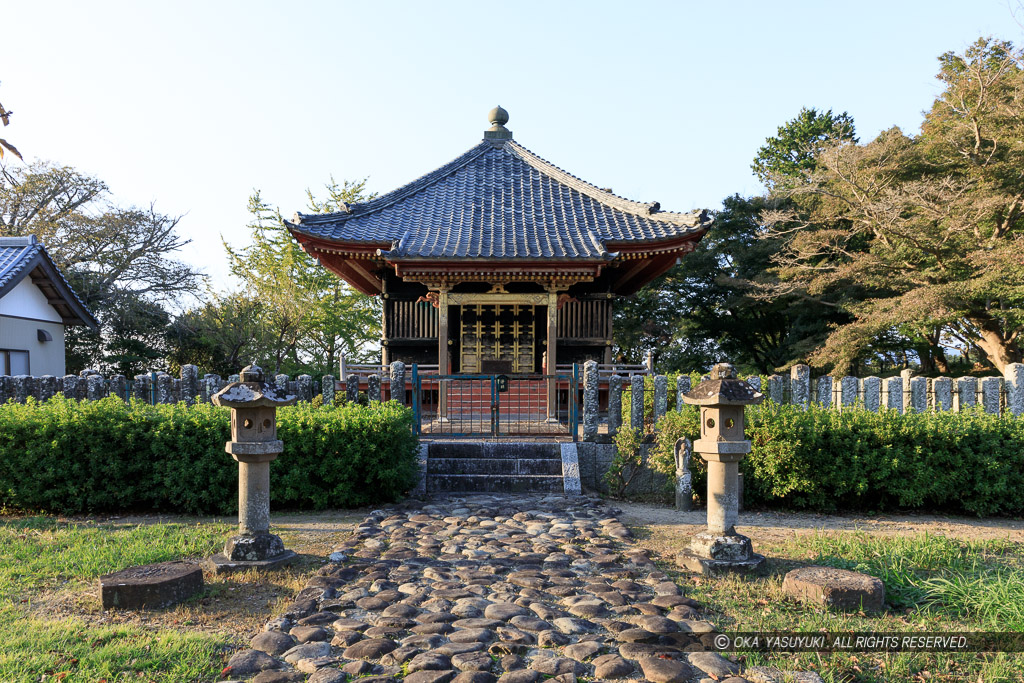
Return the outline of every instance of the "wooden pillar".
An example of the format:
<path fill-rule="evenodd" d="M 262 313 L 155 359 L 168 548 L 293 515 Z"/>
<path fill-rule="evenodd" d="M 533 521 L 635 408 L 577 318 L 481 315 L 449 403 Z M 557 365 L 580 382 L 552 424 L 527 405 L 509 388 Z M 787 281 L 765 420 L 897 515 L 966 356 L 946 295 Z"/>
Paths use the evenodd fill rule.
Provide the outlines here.
<path fill-rule="evenodd" d="M 382 294 L 382 317 L 381 322 L 382 326 L 381 343 L 381 366 L 388 366 L 390 362 L 388 350 L 388 328 L 387 321 L 388 317 L 389 299 L 386 292 Z"/>
<path fill-rule="evenodd" d="M 449 333 L 448 298 L 448 289 L 443 287 L 439 289 L 438 310 L 438 371 L 440 375 L 446 375 L 450 373 L 448 342 Z M 438 418 L 443 421 L 447 419 L 447 384 L 443 381 L 438 382 L 439 395 Z"/>
<path fill-rule="evenodd" d="M 547 365 L 546 372 L 549 376 L 547 406 L 548 421 L 557 421 L 557 382 L 555 378 L 557 371 L 557 359 L 556 355 L 557 335 L 558 296 L 557 291 L 551 289 L 548 294 L 547 319 L 548 324 L 546 357 Z"/>

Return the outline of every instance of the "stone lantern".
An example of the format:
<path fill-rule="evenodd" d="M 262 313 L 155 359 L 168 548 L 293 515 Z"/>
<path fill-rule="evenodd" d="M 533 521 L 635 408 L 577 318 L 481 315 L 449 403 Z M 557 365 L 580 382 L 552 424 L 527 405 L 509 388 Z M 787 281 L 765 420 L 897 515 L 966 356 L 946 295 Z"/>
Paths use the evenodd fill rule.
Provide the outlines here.
<path fill-rule="evenodd" d="M 239 463 L 239 534 L 230 538 L 226 543 L 223 554 L 214 555 L 207 564 L 215 573 L 253 568 L 269 569 L 288 564 L 296 554 L 285 549 L 281 538 L 269 532 L 270 464 L 283 450 L 283 442 L 277 439 L 276 426 L 276 411 L 279 406 L 293 405 L 297 399 L 264 382 L 263 371 L 254 364 L 242 369 L 239 379 L 211 397 L 213 404 L 231 408 L 231 438 L 224 449 Z"/>
<path fill-rule="evenodd" d="M 695 536 L 687 549 L 677 556 L 677 565 L 695 572 L 709 574 L 723 571 L 755 569 L 764 561 L 764 557 L 753 553 L 750 539 L 735 532 L 739 503 L 738 463 L 751 449 L 750 442 L 744 439 L 744 406 L 762 402 L 763 395 L 746 382 L 738 379 L 732 364 L 720 363 L 713 368 L 709 379 L 701 383 L 682 397 L 686 403 L 700 406 L 700 438 L 693 443 L 693 448 L 707 463 L 707 530 Z"/>

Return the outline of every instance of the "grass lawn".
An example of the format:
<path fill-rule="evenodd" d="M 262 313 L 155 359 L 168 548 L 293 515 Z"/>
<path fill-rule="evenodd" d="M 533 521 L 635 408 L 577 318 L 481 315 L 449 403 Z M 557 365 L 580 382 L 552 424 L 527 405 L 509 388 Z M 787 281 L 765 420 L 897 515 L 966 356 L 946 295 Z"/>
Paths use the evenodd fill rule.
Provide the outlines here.
<path fill-rule="evenodd" d="M 861 532 L 819 532 L 756 548 L 769 557 L 766 575 L 751 577 L 702 578 L 666 568 L 682 586 L 710 612 L 707 616 L 721 631 L 936 632 L 986 631 L 1024 631 L 1024 544 L 1003 540 L 961 540 L 926 534 L 878 537 Z M 884 653 L 870 652 L 812 653 L 740 653 L 747 666 L 765 665 L 787 670 L 812 670 L 833 683 L 1014 682 L 1024 681 L 1024 654 L 926 653 Z M 790 569 L 811 564 L 858 570 L 880 578 L 885 584 L 888 610 L 880 614 L 840 613 L 794 603 L 782 594 L 782 578 Z M 673 546 L 680 550 L 688 538 L 652 539 L 650 531 L 640 528 L 641 543 L 653 541 L 664 550 Z"/>
<path fill-rule="evenodd" d="M 225 636 L 175 630 L 148 623 L 101 623 L 110 619 L 102 616 L 96 595 L 96 577 L 130 566 L 210 554 L 220 547 L 231 528 L 224 524 L 176 524 L 123 525 L 86 522 L 60 522 L 48 517 L 0 518 L 0 643 L 0 682 L 52 681 L 214 681 L 223 665 L 228 645 Z M 94 593 L 86 610 L 93 618 L 47 618 L 37 615 L 38 601 L 57 594 L 80 594 L 84 591 Z"/>

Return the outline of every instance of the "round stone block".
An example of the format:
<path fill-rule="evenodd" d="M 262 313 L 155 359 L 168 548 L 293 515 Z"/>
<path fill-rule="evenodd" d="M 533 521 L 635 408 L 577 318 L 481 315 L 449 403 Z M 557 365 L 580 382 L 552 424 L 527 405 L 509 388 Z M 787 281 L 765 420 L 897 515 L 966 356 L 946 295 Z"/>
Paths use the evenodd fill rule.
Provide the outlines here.
<path fill-rule="evenodd" d="M 103 608 L 140 609 L 164 608 L 183 601 L 204 589 L 202 570 L 198 564 L 181 561 L 172 561 L 156 564 L 131 567 L 114 573 L 101 576 L 99 580 Z"/>
<path fill-rule="evenodd" d="M 800 601 L 841 610 L 881 611 L 884 607 L 884 584 L 878 578 L 857 572 L 829 567 L 812 566 L 793 570 L 786 574 L 783 584 L 783 590 L 786 595 Z"/>

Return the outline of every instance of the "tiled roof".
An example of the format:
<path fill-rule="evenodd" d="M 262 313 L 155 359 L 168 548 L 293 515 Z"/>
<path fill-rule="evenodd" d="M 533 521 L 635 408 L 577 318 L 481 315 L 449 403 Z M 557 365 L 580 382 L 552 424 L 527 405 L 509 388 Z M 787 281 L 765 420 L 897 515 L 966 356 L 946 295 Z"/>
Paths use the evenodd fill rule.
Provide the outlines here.
<path fill-rule="evenodd" d="M 556 259 L 607 260 L 614 257 L 605 244 L 659 242 L 703 232 L 712 220 L 702 211 L 684 214 L 661 212 L 657 203 L 645 204 L 627 200 L 583 181 L 540 158 L 512 140 L 484 141 L 449 163 L 396 190 L 368 202 L 349 205 L 347 211 L 328 214 L 300 215 L 288 226 L 298 233 L 334 242 L 384 245 L 383 256 L 399 259 L 431 258 Z"/>
<path fill-rule="evenodd" d="M 65 324 L 78 323 L 96 327 L 98 322 L 75 292 L 51 259 L 44 246 L 32 237 L 13 238 L 9 237 L 0 237 L 0 298 L 37 268 L 41 267 L 53 289 L 65 302 L 64 310 L 57 309 L 65 319 Z"/>

